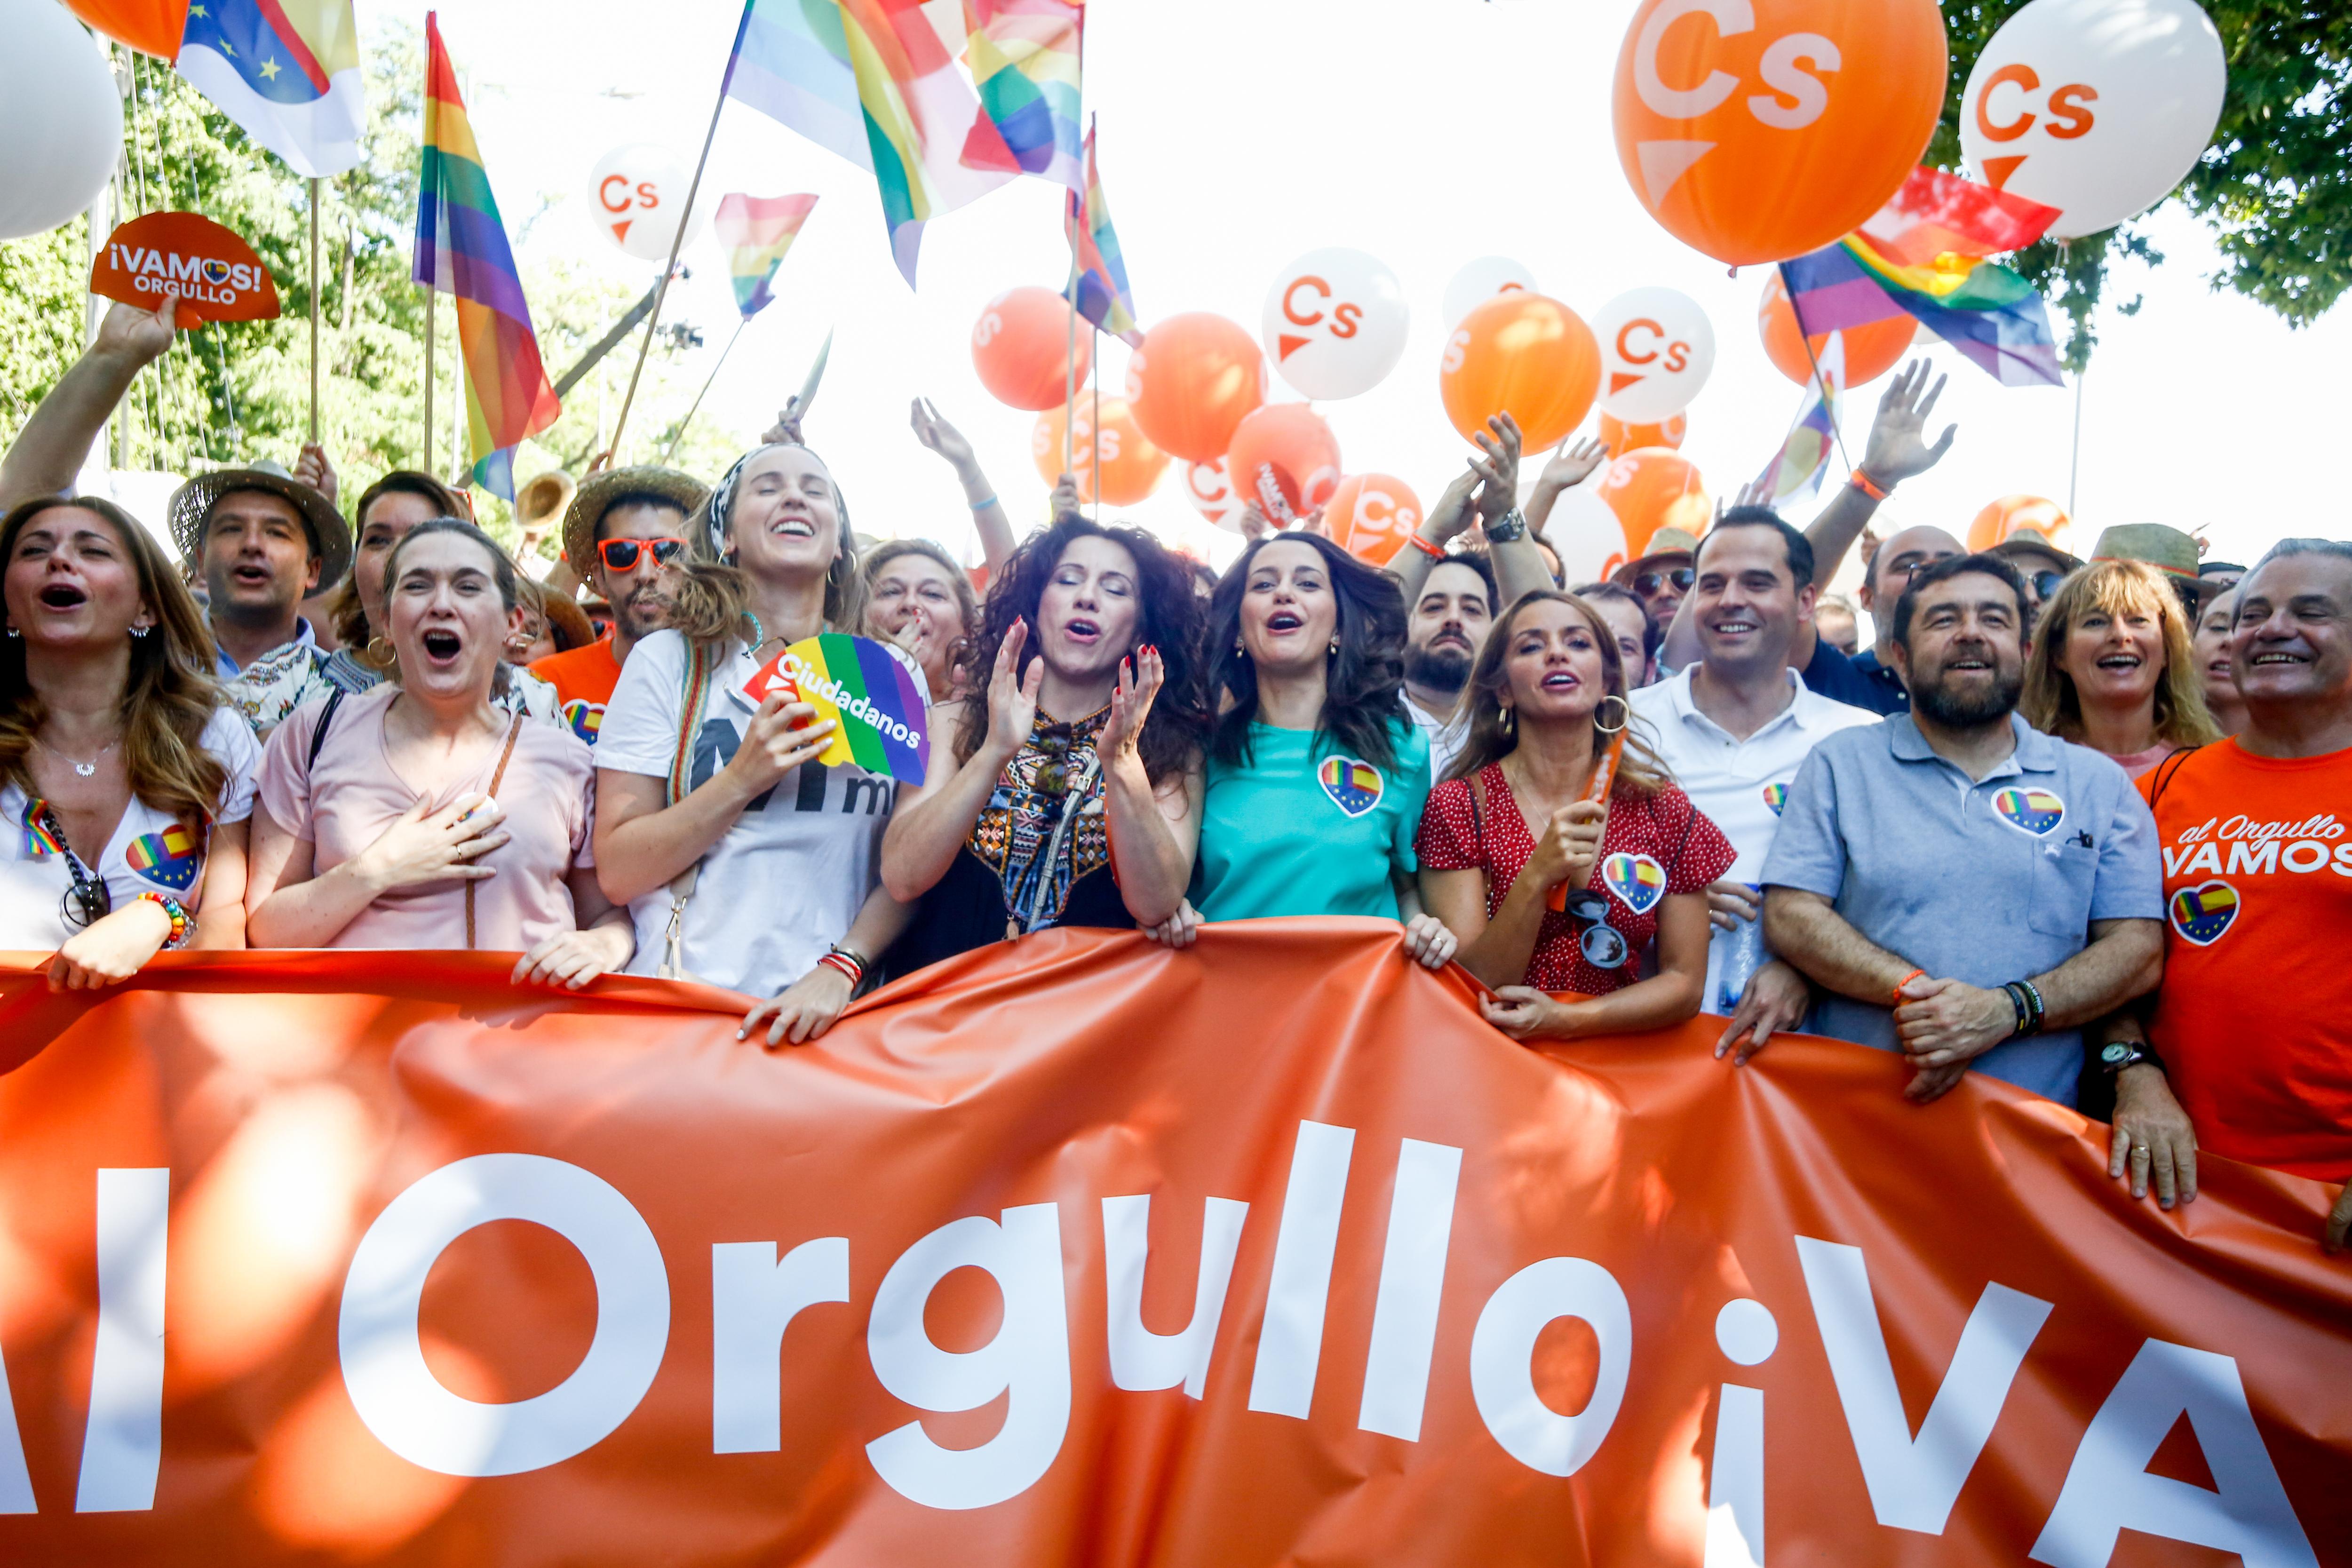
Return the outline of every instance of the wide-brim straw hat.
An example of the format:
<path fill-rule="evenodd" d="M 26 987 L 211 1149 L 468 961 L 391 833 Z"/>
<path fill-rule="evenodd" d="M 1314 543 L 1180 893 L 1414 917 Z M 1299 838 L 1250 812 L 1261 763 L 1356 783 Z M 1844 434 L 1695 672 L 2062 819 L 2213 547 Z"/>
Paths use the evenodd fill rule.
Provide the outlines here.
<path fill-rule="evenodd" d="M 2192 594 L 2200 605 L 2219 591 L 2219 584 L 2200 579 L 2201 558 L 2194 536 L 2163 524 L 2138 523 L 2111 526 L 2099 534 L 2092 558 L 2095 562 L 2122 561 L 2137 562 L 2156 568 L 2179 587 Z"/>
<path fill-rule="evenodd" d="M 174 491 L 167 505 L 168 525 L 184 564 L 192 573 L 198 568 L 205 523 L 220 497 L 235 490 L 254 490 L 279 496 L 296 507 L 308 527 L 314 549 L 321 560 L 320 581 L 310 595 L 321 594 L 337 585 L 350 570 L 353 548 L 352 529 L 333 504 L 320 491 L 295 479 L 281 465 L 267 461 L 245 468 L 221 469 L 196 476 Z"/>
<path fill-rule="evenodd" d="M 1668 526 L 1658 528 L 1652 536 L 1643 555 L 1621 567 L 1612 574 L 1610 581 L 1616 585 L 1631 588 L 1634 578 L 1642 570 L 1661 562 L 1679 557 L 1686 562 L 1693 561 L 1699 542 L 1697 537 L 1682 529 Z"/>
<path fill-rule="evenodd" d="M 646 465 L 619 468 L 594 474 L 580 483 L 564 515 L 562 537 L 565 560 L 584 581 L 594 561 L 594 530 L 612 503 L 624 495 L 652 494 L 675 503 L 690 519 L 709 496 L 709 487 L 683 472 L 657 466 Z"/>

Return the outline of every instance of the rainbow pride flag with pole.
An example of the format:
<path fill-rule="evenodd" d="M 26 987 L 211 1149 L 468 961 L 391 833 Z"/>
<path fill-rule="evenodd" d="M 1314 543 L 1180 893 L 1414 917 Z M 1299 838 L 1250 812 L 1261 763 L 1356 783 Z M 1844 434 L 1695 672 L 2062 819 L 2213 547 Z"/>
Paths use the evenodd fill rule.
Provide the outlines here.
<path fill-rule="evenodd" d="M 875 174 L 898 268 L 913 288 L 923 224 L 1017 176 L 1023 170 L 956 62 L 968 39 L 958 12 L 954 37 L 945 36 L 945 7 L 915 0 L 748 0 L 725 78 L 724 92 Z"/>
<path fill-rule="evenodd" d="M 1078 312 L 1100 330 L 1120 337 L 1131 345 L 1140 347 L 1143 337 L 1137 321 L 1122 252 L 1101 185 L 1097 158 L 1095 128 L 1090 124 L 1084 142 L 1085 183 L 1083 195 L 1073 190 L 1068 198 L 1068 217 L 1077 274 L 1068 295 Z"/>
<path fill-rule="evenodd" d="M 740 315 L 747 321 L 772 302 L 771 282 L 819 197 L 813 194 L 796 194 L 770 198 L 755 197 L 740 192 L 729 194 L 720 201 L 713 219 L 713 233 L 728 254 L 730 278 Z"/>
<path fill-rule="evenodd" d="M 964 0 L 970 35 L 964 54 L 982 107 L 1021 169 L 1082 192 L 1085 188 L 1080 116 L 1083 5 L 1066 0 Z"/>
<path fill-rule="evenodd" d="M 446 47 L 437 27 L 437 13 L 427 13 L 428 47 L 418 215 L 413 280 L 453 296 L 467 397 L 473 481 L 510 502 L 515 498 L 511 454 L 520 442 L 553 424 L 562 406 L 545 374 L 521 284 Z"/>
<path fill-rule="evenodd" d="M 2004 384 L 2063 384 L 2044 303 L 2025 278 L 1986 258 L 2034 242 L 2060 215 L 2055 209 L 1938 171 L 1919 167 L 1888 203 L 1858 230 L 1832 246 L 1780 264 L 1801 330 L 1810 336 L 1908 313 Z"/>

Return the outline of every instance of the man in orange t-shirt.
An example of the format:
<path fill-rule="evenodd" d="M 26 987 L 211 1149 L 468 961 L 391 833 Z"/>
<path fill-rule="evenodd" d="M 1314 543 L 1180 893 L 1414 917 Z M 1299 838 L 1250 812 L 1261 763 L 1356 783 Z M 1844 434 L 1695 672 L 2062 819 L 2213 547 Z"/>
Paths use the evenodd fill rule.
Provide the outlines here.
<path fill-rule="evenodd" d="M 2251 721 L 2241 735 L 2172 758 L 2138 780 L 2156 816 L 2165 865 L 2168 960 L 2148 1036 L 2202 1151 L 2328 1182 L 2352 1180 L 2352 966 L 2344 957 L 2352 931 L 2352 833 L 2337 811 L 2352 812 L 2352 543 L 2283 541 L 2241 584 L 2231 645 L 2232 674 Z M 2329 1250 L 2340 1248 L 2352 1224 L 2352 1187 L 2336 1201 L 2325 1233 Z M 2110 1054 L 2137 1048 L 2120 1038 Z"/>
<path fill-rule="evenodd" d="M 581 740 L 594 745 L 604 712 L 634 644 L 663 625 L 667 606 L 662 594 L 667 566 L 686 557 L 688 517 L 700 505 L 707 489 L 687 475 L 666 468 L 642 465 L 595 474 L 579 487 L 564 519 L 565 560 L 612 605 L 613 620 L 605 637 L 591 644 L 536 660 L 529 669 L 555 687 L 563 718 Z"/>

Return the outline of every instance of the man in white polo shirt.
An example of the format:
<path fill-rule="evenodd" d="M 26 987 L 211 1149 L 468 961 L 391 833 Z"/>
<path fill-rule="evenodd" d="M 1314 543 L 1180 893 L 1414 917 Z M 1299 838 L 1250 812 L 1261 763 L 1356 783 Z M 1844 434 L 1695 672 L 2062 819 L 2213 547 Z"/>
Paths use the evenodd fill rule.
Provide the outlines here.
<path fill-rule="evenodd" d="M 1669 679 L 1633 692 L 1631 704 L 1682 790 L 1731 842 L 1738 857 L 1710 895 L 1716 916 L 1703 1005 L 1732 1018 L 1717 1047 L 1742 1063 L 1779 1031 L 1797 1026 L 1809 1008 L 1811 993 L 1805 977 L 1762 947 L 1760 879 L 1790 782 L 1815 743 L 1842 729 L 1878 722 L 1878 715 L 1811 692 L 1788 661 L 1792 644 L 1816 603 L 1812 550 L 1805 536 L 1766 507 L 1742 506 L 1727 511 L 1696 547 L 1688 608 L 1701 647 L 1701 658 Z"/>

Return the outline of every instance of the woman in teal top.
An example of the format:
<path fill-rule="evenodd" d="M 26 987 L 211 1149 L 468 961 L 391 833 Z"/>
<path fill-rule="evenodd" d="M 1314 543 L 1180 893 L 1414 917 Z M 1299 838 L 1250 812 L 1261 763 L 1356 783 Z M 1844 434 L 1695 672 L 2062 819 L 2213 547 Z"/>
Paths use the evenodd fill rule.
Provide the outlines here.
<path fill-rule="evenodd" d="M 1413 840 L 1432 780 L 1426 739 L 1403 709 L 1402 685 L 1407 616 L 1396 582 L 1319 536 L 1293 531 L 1255 542 L 1222 579 L 1210 606 L 1213 676 L 1223 700 L 1209 744 L 1195 887 L 1191 905 L 1153 934 L 1175 945 L 1188 944 L 1195 922 L 1281 916 L 1354 915 L 1402 921 L 1407 952 L 1430 968 L 1443 967 L 1456 945 L 1446 928 L 1419 906 Z"/>

